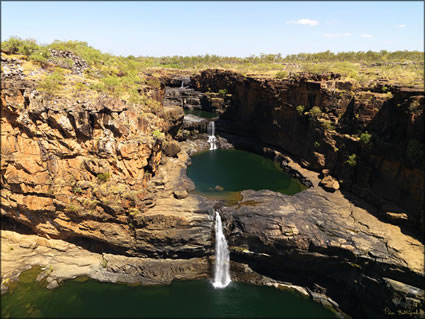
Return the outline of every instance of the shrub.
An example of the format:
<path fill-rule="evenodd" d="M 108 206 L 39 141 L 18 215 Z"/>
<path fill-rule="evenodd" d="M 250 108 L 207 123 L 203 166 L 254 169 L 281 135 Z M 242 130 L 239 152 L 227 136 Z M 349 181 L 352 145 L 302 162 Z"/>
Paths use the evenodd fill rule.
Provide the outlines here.
<path fill-rule="evenodd" d="M 288 72 L 286 71 L 280 71 L 276 73 L 276 78 L 281 79 L 287 78 L 288 76 Z"/>
<path fill-rule="evenodd" d="M 322 112 L 321 111 L 319 107 L 317 106 L 313 106 L 311 110 L 310 109 L 310 113 L 313 117 L 317 117 L 320 116 Z"/>
<path fill-rule="evenodd" d="M 322 123 L 321 121 L 321 126 L 326 130 L 334 130 L 335 128 L 335 126 L 329 121 L 323 121 Z"/>
<path fill-rule="evenodd" d="M 55 71 L 47 76 L 39 82 L 38 89 L 43 92 L 45 92 L 50 95 L 53 95 L 59 91 L 62 82 L 65 79 L 63 70 L 59 68 L 56 68 Z"/>
<path fill-rule="evenodd" d="M 133 216 L 135 216 L 139 214 L 139 210 L 136 208 L 130 208 L 129 210 L 129 214 Z"/>
<path fill-rule="evenodd" d="M 81 82 L 76 82 L 73 86 L 74 89 L 76 93 L 79 93 L 85 90 L 86 88 L 85 84 L 84 84 Z"/>
<path fill-rule="evenodd" d="M 320 147 L 320 143 L 317 141 L 315 141 L 314 144 L 313 144 L 316 149 L 318 149 Z"/>
<path fill-rule="evenodd" d="M 12 36 L 7 41 L 3 41 L 1 44 L 1 46 L 2 50 L 3 50 L 10 53 L 10 54 L 14 54 L 18 53 L 19 49 L 21 45 L 22 40 L 18 37 Z"/>
<path fill-rule="evenodd" d="M 97 174 L 97 177 L 100 181 L 105 182 L 110 178 L 110 173 L 108 172 L 103 172 L 105 173 L 101 173 Z"/>
<path fill-rule="evenodd" d="M 159 80 L 157 79 L 150 79 L 145 83 L 149 86 L 155 88 L 160 87 L 161 84 Z"/>
<path fill-rule="evenodd" d="M 28 57 L 35 51 L 39 48 L 39 47 L 34 39 L 30 39 L 24 40 L 18 37 L 10 37 L 9 40 L 2 42 L 2 50 L 6 51 L 12 54 L 20 54 L 24 55 Z"/>
<path fill-rule="evenodd" d="M 107 268 L 108 264 L 108 261 L 104 258 L 102 257 L 100 264 L 102 268 Z"/>
<path fill-rule="evenodd" d="M 370 135 L 367 131 L 365 132 L 360 134 L 360 139 L 361 143 L 365 145 L 369 143 L 371 139 L 371 133 Z"/>
<path fill-rule="evenodd" d="M 45 47 L 40 47 L 39 49 L 32 54 L 29 58 L 32 61 L 42 66 L 43 67 L 48 63 L 48 59 L 50 56 L 50 54 L 47 48 Z"/>
<path fill-rule="evenodd" d="M 163 133 L 158 130 L 156 130 L 152 132 L 152 134 L 155 139 L 162 140 L 164 139 L 164 133 Z"/>
<path fill-rule="evenodd" d="M 80 194 L 83 193 L 82 189 L 76 185 L 75 184 L 72 188 L 72 193 L 76 194 Z"/>
<path fill-rule="evenodd" d="M 103 89 L 110 93 L 114 96 L 119 96 L 121 90 L 120 89 L 121 85 L 119 78 L 116 76 L 109 76 L 102 78 Z"/>
<path fill-rule="evenodd" d="M 408 108 L 410 112 L 414 112 L 420 105 L 419 101 L 417 100 L 415 100 L 411 102 Z"/>
<path fill-rule="evenodd" d="M 76 205 L 70 204 L 65 210 L 68 212 L 79 212 L 81 209 L 81 207 Z"/>
<path fill-rule="evenodd" d="M 48 47 L 52 49 L 72 52 L 78 56 L 82 57 L 89 65 L 99 64 L 103 61 L 104 62 L 108 60 L 108 54 L 103 54 L 99 51 L 89 46 L 87 42 L 77 41 L 60 41 L 56 40 L 51 44 Z"/>
<path fill-rule="evenodd" d="M 357 156 L 354 152 L 353 154 L 351 154 L 348 158 L 346 162 L 348 165 L 352 167 L 357 165 L 357 159 L 356 161 Z"/>
<path fill-rule="evenodd" d="M 300 116 L 303 114 L 304 110 L 304 106 L 302 105 L 298 105 L 296 108 L 296 110 Z"/>
<path fill-rule="evenodd" d="M 227 93 L 228 92 L 227 89 L 222 89 L 218 90 L 218 92 L 223 98 Z"/>

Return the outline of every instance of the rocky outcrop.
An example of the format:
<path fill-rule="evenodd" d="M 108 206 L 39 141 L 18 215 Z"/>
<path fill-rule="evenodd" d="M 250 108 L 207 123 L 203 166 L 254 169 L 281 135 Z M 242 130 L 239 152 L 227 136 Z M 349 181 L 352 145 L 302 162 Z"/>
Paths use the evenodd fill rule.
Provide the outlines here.
<path fill-rule="evenodd" d="M 17 281 L 20 274 L 32 267 L 37 266 L 41 267 L 37 280 L 44 282 L 48 289 L 56 288 L 64 280 L 84 276 L 104 282 L 136 283 L 146 285 L 164 285 L 169 284 L 176 279 L 182 279 L 186 280 L 208 278 L 210 271 L 210 261 L 206 258 L 174 259 L 162 259 L 134 257 L 98 252 L 92 252 L 72 243 L 56 239 L 48 239 L 33 235 L 25 235 L 3 229 L 1 233 L 2 265 L 2 280 L 1 287 L 2 293 L 6 292 L 13 283 Z M 13 252 L 13 254 L 5 254 L 4 251 Z"/>
<path fill-rule="evenodd" d="M 338 303 L 342 310 L 356 317 L 384 317 L 386 312 L 403 312 L 414 314 L 424 314 L 423 255 L 423 247 L 420 242 L 402 233 L 398 227 L 382 223 L 362 209 L 353 205 L 339 194 L 331 195 L 318 188 L 314 187 L 292 196 L 283 195 L 268 191 L 242 191 L 243 200 L 235 206 L 220 208 L 231 253 L 231 259 L 248 265 L 256 272 L 280 281 L 289 282 L 313 289 L 317 285 L 323 288 L 330 297 Z"/>
<path fill-rule="evenodd" d="M 202 109 L 207 111 L 210 112 L 218 113 L 222 113 L 226 110 L 230 103 L 231 99 L 231 95 L 224 92 L 215 93 L 213 92 L 205 92 L 203 95 L 201 100 L 202 104 Z"/>
<path fill-rule="evenodd" d="M 217 93 L 213 92 L 201 92 L 191 87 L 192 82 L 190 77 L 173 77 L 165 81 L 166 88 L 163 102 L 165 106 L 180 106 L 185 109 L 192 109 L 204 110 L 210 112 L 223 113 L 225 109 L 229 106 L 231 95 L 226 94 L 226 90 Z"/>
<path fill-rule="evenodd" d="M 335 177 L 343 190 L 353 192 L 379 208 L 379 215 L 385 219 L 385 206 L 390 205 L 397 207 L 397 211 L 408 215 L 408 224 L 422 230 L 424 225 L 423 209 L 424 177 L 423 165 L 424 143 L 424 92 L 416 88 L 407 88 L 396 86 L 374 85 L 369 88 L 357 88 L 353 83 L 340 80 L 337 75 L 327 74 L 322 76 L 302 74 L 288 80 L 267 79 L 248 77 L 228 71 L 208 70 L 192 77 L 191 86 L 203 92 L 225 90 L 231 95 L 231 104 L 216 123 L 217 131 L 257 139 L 260 144 L 272 146 L 289 153 L 306 167 L 316 170 L 329 169 L 331 175 Z"/>
<path fill-rule="evenodd" d="M 58 50 L 52 49 L 48 49 L 51 56 L 48 60 L 48 62 L 59 66 L 60 67 L 72 70 L 74 74 L 81 75 L 88 66 L 88 64 L 85 60 L 80 57 L 69 51 Z"/>
<path fill-rule="evenodd" d="M 12 80 L 16 80 L 18 81 L 23 79 L 24 78 L 23 69 L 21 65 L 17 60 L 16 58 L 8 58 L 2 54 L 1 57 L 1 75 L 2 79 L 7 80 L 5 79 Z"/>
<path fill-rule="evenodd" d="M 203 97 L 202 93 L 193 89 L 186 87 L 166 87 L 164 99 L 164 106 L 173 105 L 179 106 L 183 108 L 194 109 L 202 109 L 203 107 L 201 101 Z"/>
<path fill-rule="evenodd" d="M 173 192 L 177 190 L 186 191 L 192 188 L 191 182 L 182 183 L 181 175 L 188 157 L 172 139 L 159 131 L 172 132 L 174 125 L 181 126 L 183 111 L 165 108 L 156 115 L 139 106 L 133 106 L 117 100 L 108 98 L 71 102 L 64 99 L 46 99 L 34 89 L 31 82 L 5 82 L 2 91 L 2 102 L 1 169 L 2 175 L 1 210 L 2 216 L 28 226 L 39 235 L 85 244 L 88 250 L 95 246 L 121 254 L 144 257 L 185 258 L 208 254 L 211 248 L 211 224 L 207 208 L 201 209 L 203 199 L 175 197 Z M 171 214 L 168 210 L 170 206 L 176 207 Z"/>
<path fill-rule="evenodd" d="M 340 186 L 339 185 L 338 181 L 337 181 L 331 176 L 324 176 L 319 185 L 323 187 L 326 191 L 333 192 L 339 189 Z"/>

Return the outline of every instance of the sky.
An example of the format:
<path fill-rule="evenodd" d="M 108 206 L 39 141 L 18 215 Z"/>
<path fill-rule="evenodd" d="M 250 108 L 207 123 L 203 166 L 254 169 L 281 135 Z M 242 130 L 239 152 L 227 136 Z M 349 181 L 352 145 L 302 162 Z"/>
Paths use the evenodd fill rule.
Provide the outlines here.
<path fill-rule="evenodd" d="M 208 54 L 243 57 L 265 53 L 280 53 L 284 56 L 288 54 L 319 52 L 329 50 L 335 52 L 345 51 L 414 50 L 424 51 L 424 1 L 360 1 L 356 2 L 334 1 L 270 1 L 232 1 L 224 2 L 206 1 L 113 2 L 87 1 L 64 2 L 40 1 L 18 2 L 1 1 L 1 37 L 3 42 L 11 36 L 36 39 L 38 43 L 46 44 L 56 40 L 80 40 L 99 50 L 116 55 L 153 56 L 168 56 L 179 55 L 188 56 Z"/>

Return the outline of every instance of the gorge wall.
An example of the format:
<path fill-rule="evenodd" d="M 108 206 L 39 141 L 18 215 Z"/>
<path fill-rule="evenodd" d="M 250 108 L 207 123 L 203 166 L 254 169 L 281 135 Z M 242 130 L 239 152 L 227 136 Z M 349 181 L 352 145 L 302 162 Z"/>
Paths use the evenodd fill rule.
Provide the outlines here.
<path fill-rule="evenodd" d="M 380 82 L 372 84 L 368 87 L 356 87 L 350 82 L 340 80 L 337 74 L 314 75 L 304 74 L 285 80 L 252 78 L 226 71 L 214 70 L 207 70 L 192 78 L 191 87 L 203 92 L 225 90 L 231 95 L 231 103 L 216 123 L 217 131 L 256 138 L 258 143 L 273 146 L 290 154 L 300 161 L 303 166 L 315 170 L 325 170 L 324 174 L 335 176 L 340 182 L 342 189 L 354 193 L 380 209 L 381 217 L 403 224 L 407 218 L 409 224 L 423 230 L 424 223 L 424 92 L 416 88 L 407 88 Z M 370 140 L 365 141 L 360 139 L 360 133 L 370 134 Z M 350 162 L 349 158 L 353 153 L 355 160 Z"/>
<path fill-rule="evenodd" d="M 35 233 L 50 238 L 60 239 L 78 243 L 91 250 L 108 251 L 130 256 L 185 258 L 203 255 L 211 249 L 211 223 L 206 210 L 198 214 L 200 200 L 187 198 L 187 191 L 192 188 L 192 182 L 183 176 L 187 155 L 182 154 L 182 158 L 173 158 L 181 149 L 173 141 L 169 133 L 178 129 L 182 122 L 183 110 L 179 108 L 163 108 L 159 101 L 156 112 L 151 106 L 131 105 L 120 100 L 101 97 L 93 100 L 93 95 L 87 95 L 85 100 L 70 101 L 63 98 L 47 97 L 39 93 L 32 81 L 3 81 L 1 97 L 1 187 L 1 210 L 3 222 L 8 219 L 27 226 Z M 151 93 L 162 103 L 163 87 Z M 182 209 L 175 208 L 174 213 L 161 213 L 169 211 L 167 207 L 181 205 Z"/>
<path fill-rule="evenodd" d="M 2 82 L 1 103 L 1 200 L 2 236 L 2 274 L 13 275 L 24 269 L 14 267 L 14 260 L 53 263 L 56 267 L 49 276 L 58 276 L 58 270 L 68 268 L 68 250 L 77 254 L 73 275 L 88 275 L 100 280 L 119 280 L 152 284 L 166 284 L 175 279 L 191 279 L 208 278 L 211 274 L 210 259 L 213 254 L 213 217 L 215 208 L 220 210 L 232 258 L 231 272 L 235 279 L 263 284 L 276 280 L 293 282 L 308 288 L 311 296 L 318 296 L 325 291 L 339 302 L 344 311 L 360 316 L 372 310 L 381 315 L 386 309 L 416 312 L 423 309 L 423 245 L 417 240 L 402 233 L 398 227 L 380 222 L 346 199 L 342 200 L 339 193 L 326 193 L 311 176 L 314 186 L 292 197 L 267 191 L 243 192 L 243 201 L 231 207 L 224 207 L 218 202 L 193 194 L 194 186 L 185 173 L 191 154 L 209 148 L 206 141 L 184 139 L 183 107 L 175 95 L 172 102 L 162 104 L 165 93 L 164 85 L 144 91 L 158 103 L 140 105 L 90 92 L 78 99 L 47 96 L 39 92 L 36 84 L 19 72 L 19 79 L 12 77 Z M 410 140 L 423 141 L 423 92 L 392 87 L 392 98 L 377 85 L 368 92 L 341 81 L 334 75 L 299 78 L 287 81 L 255 79 L 229 72 L 206 71 L 192 77 L 188 105 L 217 110 L 222 113 L 216 127 L 236 141 L 235 135 L 256 138 L 258 143 L 249 143 L 253 147 L 267 145 L 290 154 L 308 169 L 327 169 L 341 181 L 343 188 L 366 198 L 384 211 L 400 213 L 392 207 L 386 210 L 389 200 L 402 207 L 411 222 L 423 220 L 417 208 L 423 203 L 423 172 L 418 161 L 411 162 L 405 153 Z M 372 134 L 372 141 L 365 146 L 358 141 L 357 132 L 365 130 Z M 346 165 L 347 155 L 357 153 L 357 166 Z M 22 224 L 33 235 L 16 234 Z M 314 106 L 320 106 L 320 114 L 311 114 Z M 367 302 L 370 293 L 376 298 L 373 303 Z M 170 76 L 164 76 L 163 84 L 171 82 Z M 172 85 L 178 93 L 180 80 Z M 299 104 L 305 106 L 301 113 L 296 109 Z M 344 289 L 350 290 L 347 294 L 338 295 Z M 364 304 L 358 313 L 357 302 Z"/>

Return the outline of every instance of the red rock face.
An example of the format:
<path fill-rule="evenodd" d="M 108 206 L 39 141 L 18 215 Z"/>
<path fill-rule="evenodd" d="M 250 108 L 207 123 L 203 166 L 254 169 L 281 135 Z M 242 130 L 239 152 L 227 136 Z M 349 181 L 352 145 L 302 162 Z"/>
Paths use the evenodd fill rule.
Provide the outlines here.
<path fill-rule="evenodd" d="M 45 100 L 27 83 L 4 83 L 1 99 L 1 128 L 2 214 L 30 226 L 35 232 L 57 238 L 65 238 L 76 235 L 94 238 L 117 245 L 131 246 L 131 232 L 128 217 L 128 209 L 144 211 L 145 207 L 144 201 L 148 180 L 156 172 L 162 156 L 161 142 L 152 136 L 152 127 L 166 127 L 164 120 L 152 114 L 146 114 L 135 107 L 127 106 L 117 100 L 87 101 L 85 104 L 61 100 Z"/>
<path fill-rule="evenodd" d="M 226 71 L 207 70 L 192 79 L 192 86 L 202 91 L 217 91 L 223 89 L 232 94 L 231 103 L 217 124 L 218 130 L 235 134 L 257 137 L 265 144 L 280 148 L 294 156 L 307 167 L 317 170 L 327 168 L 341 183 L 341 189 L 351 191 L 372 203 L 386 213 L 386 206 L 390 205 L 394 211 L 406 213 L 410 222 L 423 228 L 424 176 L 423 163 L 424 127 L 424 92 L 418 89 L 389 86 L 388 92 L 382 92 L 381 86 L 354 89 L 352 83 L 342 81 L 336 78 L 303 76 L 295 79 L 284 80 L 257 79 Z M 371 135 L 368 143 L 362 142 L 359 137 L 366 132 Z M 356 162 L 351 166 L 346 162 L 351 154 L 356 154 Z M 296 109 L 301 105 L 303 110 Z"/>

